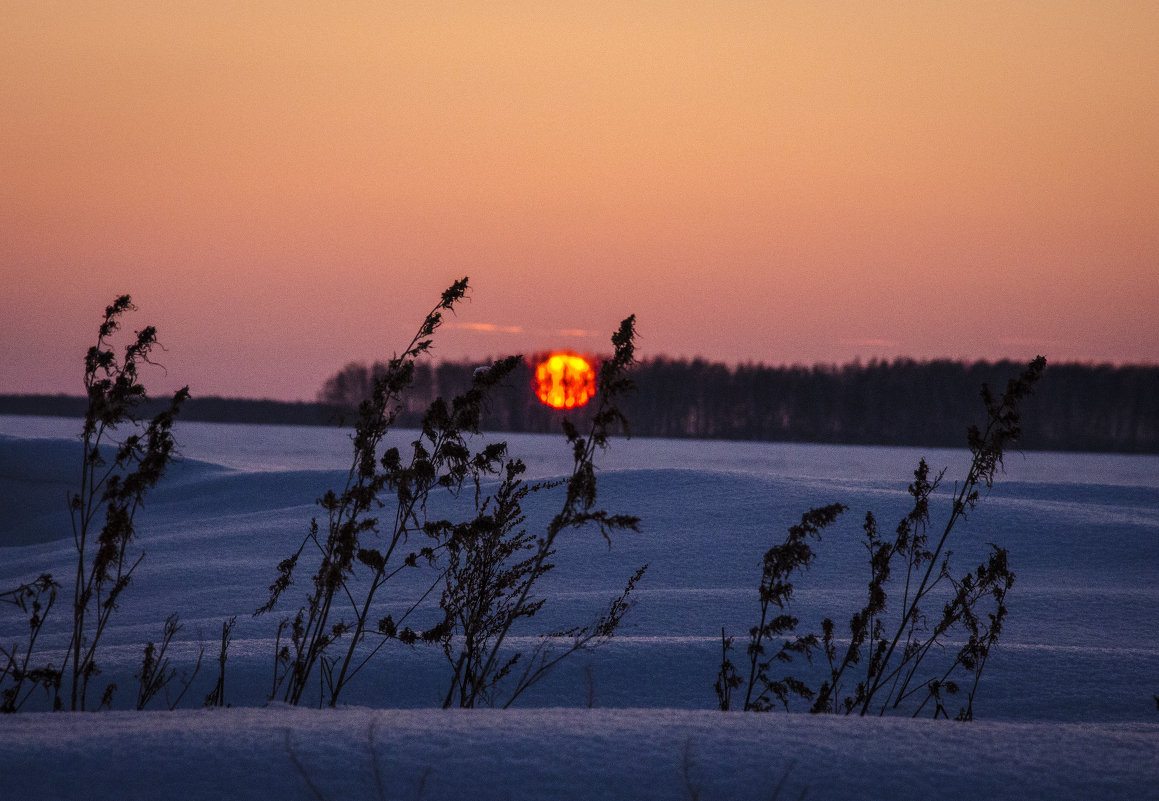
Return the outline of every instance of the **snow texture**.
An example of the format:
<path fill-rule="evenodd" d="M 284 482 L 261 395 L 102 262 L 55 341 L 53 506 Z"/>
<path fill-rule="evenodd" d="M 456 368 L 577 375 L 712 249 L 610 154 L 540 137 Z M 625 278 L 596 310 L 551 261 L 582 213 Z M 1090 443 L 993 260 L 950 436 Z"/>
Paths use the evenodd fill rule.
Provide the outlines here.
<path fill-rule="evenodd" d="M 762 715 L 680 710 L 378 710 L 363 708 L 312 710 L 273 707 L 196 711 L 84 714 L 22 714 L 0 721 L 1 796 L 8 798 L 123 798 L 344 799 L 594 799 L 770 799 L 930 799 L 1154 799 L 1159 775 L 1159 724 L 1025 724 L 978 722 L 966 726 L 923 720 L 817 718 L 805 715 Z"/>
<path fill-rule="evenodd" d="M 961 451 L 669 441 L 616 441 L 600 464 L 600 501 L 608 510 L 642 516 L 643 533 L 621 535 L 610 549 L 597 534 L 565 542 L 546 590 L 552 601 L 520 637 L 592 618 L 640 564 L 651 564 L 621 636 L 603 650 L 565 663 L 514 710 L 437 710 L 446 687 L 448 664 L 437 650 L 388 649 L 351 687 L 345 708 L 318 711 L 265 704 L 276 620 L 301 601 L 289 592 L 276 614 L 254 619 L 278 561 L 296 548 L 323 491 L 342 482 L 350 441 L 338 430 L 180 423 L 176 433 L 184 457 L 147 503 L 138 528 L 146 556 L 98 656 L 102 680 L 119 683 L 118 709 L 130 703 L 143 642 L 157 638 L 166 615 L 177 610 L 185 627 L 173 645 L 174 664 L 187 673 L 203 646 L 206 660 L 183 705 L 197 707 L 216 679 L 215 650 L 222 620 L 239 616 L 226 679 L 229 709 L 72 714 L 32 711 L 0 718 L 0 798 L 221 798 L 350 799 L 531 798 L 798 799 L 859 798 L 1159 798 L 1159 596 L 1159 458 L 1104 455 L 1030 454 L 1008 458 L 1008 472 L 968 521 L 954 561 L 964 570 L 994 541 L 1008 548 L 1016 574 L 1009 622 L 983 679 L 973 723 L 717 713 L 713 691 L 722 624 L 742 642 L 752 620 L 761 554 L 808 507 L 840 500 L 852 509 L 826 537 L 816 565 L 799 583 L 795 610 L 807 622 L 829 613 L 840 622 L 865 589 L 859 523 L 868 508 L 886 525 L 905 511 L 905 487 L 919 456 L 960 476 L 967 456 Z M 0 525 L 0 589 L 48 572 L 67 577 L 72 545 L 65 501 L 79 458 L 76 421 L 0 417 L 0 495 L 8 506 Z M 507 437 L 536 478 L 565 474 L 569 457 L 560 437 Z M 58 656 L 67 640 L 62 606 L 41 642 L 45 654 Z M 0 639 L 19 640 L 25 620 L 0 608 Z M 405 580 L 382 603 L 410 603 Z"/>

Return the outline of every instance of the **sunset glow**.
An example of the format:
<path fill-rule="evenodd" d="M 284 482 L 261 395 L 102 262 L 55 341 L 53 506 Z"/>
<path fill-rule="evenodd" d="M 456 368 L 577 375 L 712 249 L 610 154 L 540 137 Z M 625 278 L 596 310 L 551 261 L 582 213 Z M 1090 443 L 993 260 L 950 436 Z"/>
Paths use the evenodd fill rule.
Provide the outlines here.
<path fill-rule="evenodd" d="M 139 0 L 7 3 L 0 39 L 0 392 L 79 392 L 80 363 L 101 311 L 117 294 L 130 293 L 166 348 L 163 371 L 146 377 L 157 392 L 189 383 L 193 394 L 311 400 L 326 378 L 350 361 L 374 362 L 406 344 L 424 313 L 454 278 L 471 276 L 471 297 L 436 339 L 435 358 L 468 359 L 536 351 L 566 332 L 574 350 L 601 353 L 620 319 L 637 314 L 642 356 L 700 357 L 729 363 L 808 364 L 906 356 L 1156 362 L 1159 351 L 1159 2 L 957 3 L 923 0 L 882 4 L 813 2 L 545 3 L 224 2 L 156 3 Z"/>
<path fill-rule="evenodd" d="M 596 390 L 596 374 L 594 369 L 585 358 L 573 353 L 553 353 L 536 363 L 534 379 L 534 390 L 540 402 L 557 409 L 569 409 L 585 406 L 594 395 Z"/>

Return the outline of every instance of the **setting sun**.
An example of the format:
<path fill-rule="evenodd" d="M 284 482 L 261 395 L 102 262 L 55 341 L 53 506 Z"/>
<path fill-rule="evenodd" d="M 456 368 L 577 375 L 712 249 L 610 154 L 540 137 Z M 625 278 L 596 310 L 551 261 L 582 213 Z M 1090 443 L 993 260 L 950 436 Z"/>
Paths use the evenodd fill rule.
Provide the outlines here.
<path fill-rule="evenodd" d="M 586 404 L 595 393 L 596 378 L 595 371 L 589 362 L 583 357 L 573 353 L 555 352 L 543 359 L 536 365 L 534 384 L 535 392 L 540 401 L 549 406 L 559 409 L 580 407 Z"/>

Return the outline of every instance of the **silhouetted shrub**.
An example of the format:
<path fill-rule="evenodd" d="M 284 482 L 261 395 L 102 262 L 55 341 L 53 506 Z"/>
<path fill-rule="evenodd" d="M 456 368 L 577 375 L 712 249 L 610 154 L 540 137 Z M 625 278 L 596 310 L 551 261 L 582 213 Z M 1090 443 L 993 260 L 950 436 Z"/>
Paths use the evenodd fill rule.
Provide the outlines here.
<path fill-rule="evenodd" d="M 418 435 L 405 455 L 396 447 L 383 448 L 384 437 L 407 407 L 403 396 L 416 380 L 418 359 L 428 351 L 444 317 L 467 293 L 465 277 L 446 290 L 403 352 L 369 376 L 370 394 L 359 404 L 353 437 L 354 454 L 345 487 L 318 500 L 326 516 L 321 526 L 316 518 L 296 552 L 279 564 L 268 602 L 256 614 L 271 611 L 287 588 L 302 557 L 318 559 L 305 605 L 279 625 L 270 697 L 298 705 L 309 687 L 322 686 L 319 703 L 337 704 L 342 691 L 386 643 L 442 643 L 450 658 L 457 635 L 470 638 L 463 657 L 456 662 L 449 700 L 467 706 L 492 699 L 496 685 L 520 657 L 499 655 L 510 624 L 539 607 L 531 595 L 535 581 L 552 567 L 546 562 L 558 531 L 593 523 L 604 532 L 635 526 L 635 519 L 595 510 L 594 449 L 605 447 L 611 427 L 626 421 L 612 400 L 631 387 L 623 373 L 633 358 L 633 317 L 626 320 L 613 340 L 617 354 L 604 365 L 601 399 L 586 439 L 572 425 L 564 429 L 575 456 L 574 474 L 566 483 L 566 502 L 546 533 L 534 546 L 517 527 L 522 521 L 519 502 L 543 486 L 521 483 L 522 463 L 508 458 L 506 443 L 490 443 L 473 452 L 471 445 L 490 395 L 523 361 L 514 355 L 473 371 L 469 387 L 448 402 L 437 396 L 424 411 Z M 376 618 L 375 599 L 386 584 L 402 572 L 426 565 L 435 576 L 401 615 Z M 466 522 L 432 517 L 435 494 L 459 495 L 468 486 L 475 487 L 475 515 Z M 570 632 L 574 652 L 611 636 L 625 609 L 623 596 L 589 633 Z M 423 599 L 442 585 L 444 619 L 425 628 L 413 629 L 409 620 Z M 513 698 L 558 660 L 531 661 L 537 667 L 517 682 Z M 504 475 L 496 496 L 482 497 L 483 480 Z M 536 549 L 529 562 L 519 560 L 521 551 Z"/>
<path fill-rule="evenodd" d="M 873 513 L 867 513 L 863 528 L 870 569 L 866 603 L 850 619 L 848 644 L 839 650 L 835 623 L 828 617 L 822 623 L 822 635 L 795 633 L 800 621 L 786 612 L 793 590 L 791 576 L 810 565 L 816 556 L 811 543 L 846 507 L 837 504 L 808 511 L 784 540 L 766 553 L 759 591 L 760 621 L 750 631 L 747 677 L 741 675 L 729 657 L 732 641 L 722 629 L 722 660 L 715 687 L 720 709 L 731 709 L 733 691 L 745 687 L 744 710 L 768 710 L 775 700 L 787 710 L 792 696 L 809 701 L 811 711 L 862 715 L 904 711 L 915 716 L 930 708 L 934 717 L 948 717 L 948 699 L 964 691 L 964 702 L 955 716 L 961 720 L 971 719 L 978 683 L 1007 614 L 1005 599 L 1014 581 L 1005 550 L 992 543 L 990 557 L 973 571 L 955 578 L 950 567 L 950 536 L 956 525 L 964 521 L 980 499 L 980 487 L 992 487 L 1006 452 L 1021 435 L 1020 407 L 1044 372 L 1045 360 L 1039 356 L 997 398 L 984 383 L 981 392 L 987 418 L 983 426 L 970 426 L 967 438 L 972 460 L 962 483 L 956 487 L 948 519 L 933 544 L 928 537 L 930 499 L 942 481 L 944 470 L 931 480 L 928 464 L 921 459 L 909 489 L 914 506 L 898 525 L 892 538 L 881 537 Z M 799 677 L 772 675 L 774 663 L 791 663 L 799 655 L 811 660 L 818 648 L 826 662 L 825 678 L 817 689 Z M 890 616 L 888 592 L 901 592 L 899 611 Z M 770 656 L 765 645 L 781 635 L 789 635 Z M 927 617 L 927 610 L 941 601 L 941 615 Z M 929 657 L 949 652 L 949 660 Z"/>
<path fill-rule="evenodd" d="M 82 453 L 80 487 L 67 497 L 77 561 L 73 585 L 72 626 L 67 655 L 61 668 L 48 664 L 33 668 L 32 653 L 46 617 L 54 605 L 59 584 L 49 575 L 0 596 L 29 614 L 30 636 L 24 651 L 1 649 L 0 685 L 11 682 L 3 691 L 3 710 L 18 710 L 37 686 L 49 692 L 53 709 L 63 708 L 62 683 L 68 677 L 68 705 L 73 710 L 86 710 L 90 681 L 100 673 L 96 657 L 101 639 L 144 554 L 133 552 L 136 515 L 148 493 L 161 478 L 176 454 L 171 430 L 177 413 L 189 395 L 187 387 L 178 391 L 161 410 L 146 421 L 142 411 L 150 401 L 138 375 L 157 345 L 156 329 L 150 325 L 135 333 L 119 359 L 110 341 L 120 327 L 122 314 L 135 309 L 128 294 L 121 296 L 106 308 L 95 343 L 86 353 L 84 376 L 86 399 L 81 437 Z M 159 655 L 148 644 L 142 670 L 138 706 L 142 706 L 169 681 L 163 652 L 177 625 L 175 616 L 166 626 L 167 633 Z M 110 705 L 116 685 L 106 685 L 99 706 Z"/>

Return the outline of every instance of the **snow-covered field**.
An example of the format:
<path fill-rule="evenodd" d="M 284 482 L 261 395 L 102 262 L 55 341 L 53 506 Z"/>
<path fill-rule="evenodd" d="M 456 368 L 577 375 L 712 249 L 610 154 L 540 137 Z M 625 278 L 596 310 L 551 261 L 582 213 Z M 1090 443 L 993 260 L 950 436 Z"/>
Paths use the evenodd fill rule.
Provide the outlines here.
<path fill-rule="evenodd" d="M 181 423 L 175 432 L 184 457 L 147 503 L 138 525 L 146 556 L 99 657 L 103 675 L 121 688 L 114 707 L 128 707 L 143 643 L 158 638 L 165 616 L 178 611 L 183 624 L 174 665 L 188 670 L 202 645 L 211 664 L 223 619 L 238 615 L 227 675 L 229 709 L 76 715 L 29 712 L 0 719 L 0 797 L 550 798 L 848 798 L 1159 798 L 1159 587 L 1159 457 L 1018 453 L 1008 459 L 1007 473 L 961 531 L 954 564 L 963 572 L 995 541 L 1008 549 L 1017 580 L 1009 600 L 1010 619 L 983 679 L 972 724 L 889 719 L 857 720 L 715 712 L 714 689 L 721 626 L 742 639 L 754 620 L 761 554 L 809 507 L 841 500 L 852 508 L 827 534 L 815 567 L 798 582 L 796 613 L 805 621 L 848 618 L 866 582 L 859 523 L 873 509 L 886 531 L 906 509 L 905 489 L 920 455 L 953 479 L 965 470 L 967 454 L 960 451 L 651 440 L 616 441 L 599 464 L 601 505 L 643 517 L 642 533 L 620 535 L 610 550 L 597 533 L 581 534 L 563 545 L 546 593 L 552 598 L 527 635 L 589 620 L 617 593 L 637 566 L 650 564 L 620 637 L 604 649 L 566 662 L 515 709 L 447 712 L 438 709 L 451 670 L 437 650 L 388 649 L 348 693 L 348 709 L 318 711 L 265 705 L 277 618 L 296 609 L 304 590 L 291 589 L 274 615 L 254 619 L 278 561 L 295 550 L 325 489 L 341 485 L 350 443 L 338 430 Z M 0 590 L 45 572 L 68 576 L 71 543 L 64 499 L 78 468 L 77 421 L 0 416 Z M 536 478 L 562 475 L 570 465 L 561 437 L 506 436 Z M 182 707 L 197 707 L 216 679 L 213 665 L 198 674 Z M 10 643 L 26 623 L 0 608 L 0 637 Z M 64 646 L 64 612 L 56 609 L 58 627 L 45 634 L 46 653 Z M 383 605 L 410 603 L 405 580 Z M 554 509 L 531 514 L 533 527 Z"/>
<path fill-rule="evenodd" d="M 964 726 L 926 720 L 846 719 L 654 709 L 386 710 L 363 708 L 324 710 L 234 708 L 226 710 L 69 715 L 20 714 L 2 722 L 0 796 L 5 798 L 120 799 L 128 798 L 261 799 L 712 799 L 961 799 L 1154 799 L 1159 772 L 1155 724 L 1030 724 L 979 722 Z"/>

